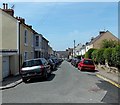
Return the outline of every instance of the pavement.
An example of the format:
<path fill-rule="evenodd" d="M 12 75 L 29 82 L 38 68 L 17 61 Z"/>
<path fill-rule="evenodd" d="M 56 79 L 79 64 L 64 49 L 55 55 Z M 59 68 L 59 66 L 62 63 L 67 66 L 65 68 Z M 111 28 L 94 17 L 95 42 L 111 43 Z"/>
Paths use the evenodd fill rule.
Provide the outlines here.
<path fill-rule="evenodd" d="M 96 73 L 97 78 L 98 77 L 101 78 L 110 83 L 114 85 L 119 88 L 120 88 L 120 75 L 117 73 L 112 72 L 108 72 L 108 70 L 100 69 L 97 68 L 97 70 L 100 72 Z"/>
<path fill-rule="evenodd" d="M 105 80 L 106 81 L 107 81 L 112 84 L 119 88 L 120 88 L 120 75 L 119 77 L 117 73 L 107 72 L 109 71 L 102 69 L 98 69 L 97 67 L 98 73 L 97 71 L 96 76 Z M 21 82 L 22 84 L 22 80 L 20 75 L 16 75 L 18 76 L 10 76 L 6 78 L 1 82 L 3 83 L 0 83 L 1 84 L 3 84 L 0 86 L 0 90 L 8 89 L 16 86 L 20 84 Z"/>
<path fill-rule="evenodd" d="M 4 79 L 0 84 L 1 84 L 0 89 L 1 90 L 8 89 L 16 86 L 20 84 L 21 82 L 22 84 L 22 80 L 20 75 L 16 75 L 18 76 L 10 76 Z"/>

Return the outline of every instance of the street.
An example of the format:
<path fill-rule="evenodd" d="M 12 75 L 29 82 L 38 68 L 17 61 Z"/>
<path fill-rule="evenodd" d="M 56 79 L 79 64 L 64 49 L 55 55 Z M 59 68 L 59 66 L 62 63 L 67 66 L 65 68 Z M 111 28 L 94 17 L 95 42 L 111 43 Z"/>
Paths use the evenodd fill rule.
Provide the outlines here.
<path fill-rule="evenodd" d="M 57 70 L 53 71 L 52 75 L 49 77 L 47 81 L 35 79 L 31 80 L 27 83 L 22 82 L 22 83 L 17 86 L 13 88 L 7 89 L 2 91 L 2 103 L 118 103 L 118 88 L 107 82 L 101 79 L 96 76 L 96 72 L 92 72 L 80 71 L 76 68 L 72 66 L 69 62 L 65 61 L 64 60 L 60 66 L 59 66 Z"/>

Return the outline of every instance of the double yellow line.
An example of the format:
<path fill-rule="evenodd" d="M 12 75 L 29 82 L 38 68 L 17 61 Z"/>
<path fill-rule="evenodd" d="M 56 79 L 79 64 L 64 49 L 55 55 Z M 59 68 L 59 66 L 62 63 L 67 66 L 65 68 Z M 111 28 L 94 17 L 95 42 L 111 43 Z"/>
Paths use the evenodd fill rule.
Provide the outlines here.
<path fill-rule="evenodd" d="M 106 81 L 119 88 L 120 88 L 120 84 L 117 83 L 112 81 L 111 80 L 104 77 L 102 75 L 96 74 L 96 76 Z"/>

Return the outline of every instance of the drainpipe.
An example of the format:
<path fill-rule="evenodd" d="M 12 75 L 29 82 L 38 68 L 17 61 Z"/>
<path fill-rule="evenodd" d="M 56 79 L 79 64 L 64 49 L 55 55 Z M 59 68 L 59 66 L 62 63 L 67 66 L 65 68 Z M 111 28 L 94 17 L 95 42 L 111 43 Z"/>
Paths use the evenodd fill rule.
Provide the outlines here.
<path fill-rule="evenodd" d="M 19 53 L 19 75 L 20 73 L 20 68 L 21 70 L 20 64 L 21 60 L 20 53 L 20 26 L 21 22 L 19 20 L 19 27 L 18 32 L 19 30 L 18 37 L 19 37 L 18 41 Z"/>

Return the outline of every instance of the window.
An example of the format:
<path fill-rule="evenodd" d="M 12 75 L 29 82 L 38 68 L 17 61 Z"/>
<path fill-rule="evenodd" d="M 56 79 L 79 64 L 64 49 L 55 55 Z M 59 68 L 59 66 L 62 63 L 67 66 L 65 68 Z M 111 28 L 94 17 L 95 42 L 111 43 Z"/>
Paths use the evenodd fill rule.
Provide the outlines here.
<path fill-rule="evenodd" d="M 36 36 L 36 46 L 39 46 L 39 36 Z"/>
<path fill-rule="evenodd" d="M 24 60 L 27 60 L 28 56 L 28 52 L 24 52 Z"/>
<path fill-rule="evenodd" d="M 27 41 L 27 30 L 25 30 L 24 35 L 24 43 L 27 44 L 28 44 Z"/>
<path fill-rule="evenodd" d="M 33 48 L 34 44 L 34 34 L 31 34 L 31 45 Z"/>
<path fill-rule="evenodd" d="M 32 50 L 31 52 L 31 59 L 35 58 L 34 57 L 34 54 Z"/>

